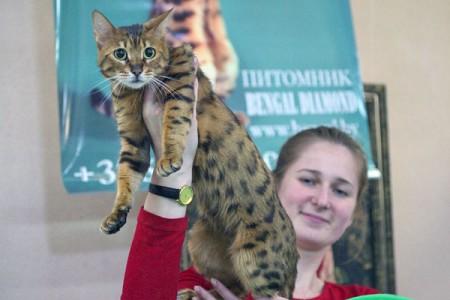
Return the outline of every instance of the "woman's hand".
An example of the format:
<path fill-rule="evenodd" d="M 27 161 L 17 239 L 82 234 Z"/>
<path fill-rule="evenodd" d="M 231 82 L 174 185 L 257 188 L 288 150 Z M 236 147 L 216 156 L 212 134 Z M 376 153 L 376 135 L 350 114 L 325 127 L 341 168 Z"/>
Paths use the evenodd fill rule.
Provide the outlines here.
<path fill-rule="evenodd" d="M 213 286 L 215 290 L 223 299 L 224 300 L 241 300 L 235 295 L 219 281 L 215 279 L 211 279 L 211 283 Z M 197 285 L 194 289 L 198 296 L 191 299 L 196 300 L 215 300 L 217 299 L 213 296 L 207 291 L 201 287 Z M 253 299 L 260 300 L 289 300 L 287 299 L 279 296 L 275 296 L 271 298 L 255 298 Z"/>
<path fill-rule="evenodd" d="M 227 288 L 219 281 L 215 279 L 211 279 L 211 283 L 213 286 L 216 292 L 218 292 L 224 300 L 241 300 L 236 296 Z M 198 296 L 191 299 L 195 300 L 215 300 L 217 299 L 213 296 L 207 291 L 201 287 L 197 285 L 194 289 Z"/>
<path fill-rule="evenodd" d="M 198 138 L 196 112 L 196 105 L 198 89 L 198 82 L 196 78 L 194 82 L 194 87 L 195 101 L 191 126 L 186 142 L 186 146 L 183 155 L 183 163 L 181 169 L 167 177 L 160 176 L 155 169 L 152 174 L 151 182 L 158 185 L 177 189 L 185 185 L 191 185 L 192 181 L 192 168 L 198 144 Z M 160 159 L 162 151 L 162 125 L 163 103 L 157 102 L 153 89 L 147 88 L 144 93 L 143 114 L 144 122 L 150 134 L 152 142 L 152 147 L 156 161 Z M 144 209 L 159 216 L 167 218 L 180 218 L 185 216 L 186 211 L 186 207 L 180 205 L 172 199 L 167 198 L 148 193 L 144 205 Z M 198 62 L 195 58 L 195 67 L 198 68 Z"/>
<path fill-rule="evenodd" d="M 162 152 L 162 124 L 163 104 L 158 101 L 153 96 L 154 91 L 151 89 L 146 89 L 144 96 L 143 110 L 144 122 L 150 134 L 152 143 L 152 148 L 155 155 L 155 160 L 157 161 L 161 158 Z M 198 87 L 197 78 L 194 83 L 195 103 L 194 105 L 192 121 L 190 130 L 186 140 L 186 146 L 183 155 L 183 163 L 181 169 L 167 177 L 159 176 L 155 170 L 153 173 L 151 178 L 158 177 L 158 181 L 165 181 L 172 182 L 180 176 L 175 176 L 188 173 L 190 177 L 198 143 L 197 123 L 196 114 L 196 106 Z M 165 179 L 171 179 L 169 180 L 163 180 Z"/>

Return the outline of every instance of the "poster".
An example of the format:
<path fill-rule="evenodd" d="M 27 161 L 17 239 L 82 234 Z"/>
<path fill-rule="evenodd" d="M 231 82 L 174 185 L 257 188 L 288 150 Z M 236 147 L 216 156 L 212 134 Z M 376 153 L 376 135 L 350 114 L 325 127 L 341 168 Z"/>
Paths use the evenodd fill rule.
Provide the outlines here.
<path fill-rule="evenodd" d="M 232 93 L 224 100 L 231 109 L 242 116 L 248 131 L 269 167 L 274 168 L 280 147 L 288 137 L 301 130 L 318 125 L 331 125 L 344 130 L 361 143 L 369 162 L 370 176 L 377 173 L 371 154 L 367 117 L 352 24 L 349 1 L 317 0 L 246 0 L 246 1 L 220 1 L 222 16 L 228 39 L 238 59 L 235 87 Z M 120 142 L 109 99 L 109 82 L 102 77 L 97 66 L 97 54 L 90 15 L 94 9 L 101 11 L 115 26 L 124 26 L 147 21 L 160 1 L 138 0 L 131 2 L 123 0 L 78 0 L 68 1 L 54 0 L 54 6 L 56 55 L 59 107 L 61 158 L 61 169 L 64 186 L 69 193 L 104 191 L 114 191 Z M 142 184 L 142 188 L 147 188 L 150 171 Z M 204 1 L 210 3 L 217 1 Z"/>

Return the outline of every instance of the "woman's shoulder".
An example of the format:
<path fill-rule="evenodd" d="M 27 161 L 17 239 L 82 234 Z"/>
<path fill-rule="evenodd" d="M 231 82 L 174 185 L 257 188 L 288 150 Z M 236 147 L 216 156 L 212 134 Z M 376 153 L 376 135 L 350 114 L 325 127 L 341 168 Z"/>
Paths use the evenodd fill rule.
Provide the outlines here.
<path fill-rule="evenodd" d="M 345 285 L 341 285 L 329 282 L 325 282 L 324 289 L 322 293 L 321 298 L 326 299 L 345 299 L 358 296 L 372 294 L 377 294 L 381 292 L 373 288 L 362 286 L 357 284 Z"/>

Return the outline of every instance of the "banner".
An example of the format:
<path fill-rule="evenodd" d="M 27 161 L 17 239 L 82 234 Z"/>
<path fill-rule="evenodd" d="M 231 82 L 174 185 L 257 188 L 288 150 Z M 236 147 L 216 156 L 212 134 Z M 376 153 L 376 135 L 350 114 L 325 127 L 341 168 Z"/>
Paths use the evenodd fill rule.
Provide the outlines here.
<path fill-rule="evenodd" d="M 368 158 L 370 174 L 378 173 L 372 159 L 366 109 L 354 38 L 349 1 L 317 0 L 246 0 L 246 1 L 220 1 L 221 19 L 210 20 L 207 13 L 218 9 L 219 1 L 203 1 L 215 7 L 198 8 L 204 15 L 198 14 L 196 22 L 202 22 L 207 38 L 222 36 L 225 40 L 215 48 L 209 49 L 211 57 L 224 56 L 234 58 L 235 63 L 224 66 L 216 61 L 216 69 L 211 71 L 211 66 L 200 66 L 212 77 L 217 76 L 217 89 L 221 88 L 222 72 L 228 72 L 235 86 L 230 94 L 224 93 L 224 101 L 240 117 L 269 167 L 274 168 L 279 150 L 288 137 L 303 129 L 320 125 L 330 125 L 342 129 L 360 142 Z M 55 28 L 59 107 L 62 178 L 68 193 L 102 191 L 114 191 L 120 143 L 109 97 L 109 82 L 102 77 L 97 66 L 97 53 L 92 27 L 91 14 L 94 9 L 101 11 L 116 27 L 145 22 L 153 15 L 168 8 L 161 5 L 165 1 L 137 0 L 79 0 L 67 1 L 55 0 Z M 144 180 L 142 187 L 147 188 L 150 172 Z"/>

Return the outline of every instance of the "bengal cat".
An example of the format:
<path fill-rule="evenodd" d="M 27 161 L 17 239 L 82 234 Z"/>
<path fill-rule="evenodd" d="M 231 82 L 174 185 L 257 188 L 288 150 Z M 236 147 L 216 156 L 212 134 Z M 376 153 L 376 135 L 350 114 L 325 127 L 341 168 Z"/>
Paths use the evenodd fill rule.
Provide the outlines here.
<path fill-rule="evenodd" d="M 200 66 L 205 74 L 210 80 L 213 86 L 214 91 L 222 100 L 226 100 L 235 88 L 238 74 L 238 58 L 232 44 L 227 35 L 226 26 L 221 14 L 220 1 L 216 0 L 152 0 L 150 18 L 158 16 L 176 6 L 176 17 L 171 19 L 168 23 L 169 34 L 167 36 L 167 40 L 170 46 L 174 47 L 187 44 L 192 46 L 199 61 Z M 97 111 L 103 115 L 112 116 L 113 112 L 112 103 L 108 97 L 104 95 L 100 89 L 96 88 L 91 90 L 90 95 L 91 106 Z M 243 112 L 236 112 L 238 118 L 245 124 L 249 121 Z"/>
<path fill-rule="evenodd" d="M 164 101 L 162 158 L 156 163 L 156 170 L 163 176 L 168 176 L 179 169 L 182 163 L 182 155 L 192 119 L 194 100 L 193 83 L 196 77 L 199 82 L 197 112 L 199 143 L 193 167 L 193 183 L 198 219 L 191 230 L 188 246 L 194 267 L 207 278 L 216 277 L 239 296 L 245 296 L 247 290 L 255 297 L 270 297 L 276 294 L 290 298 L 293 290 L 298 256 L 295 245 L 295 234 L 289 218 L 280 203 L 271 174 L 251 139 L 236 117 L 212 90 L 211 83 L 200 69 L 195 73 L 193 49 L 189 46 L 170 47 L 165 39 L 168 21 L 172 14 L 171 10 L 143 24 L 124 27 L 114 27 L 99 11 L 94 11 L 92 17 L 98 52 L 98 64 L 103 75 L 111 80 L 113 105 L 122 145 L 118 170 L 117 195 L 112 213 L 102 222 L 101 229 L 106 234 L 115 233 L 124 225 L 135 194 L 149 166 L 150 138 L 142 118 L 142 100 L 144 89 L 148 86 L 154 89 L 159 101 Z M 179 292 L 178 299 L 191 299 L 195 294 L 191 289 Z"/>

